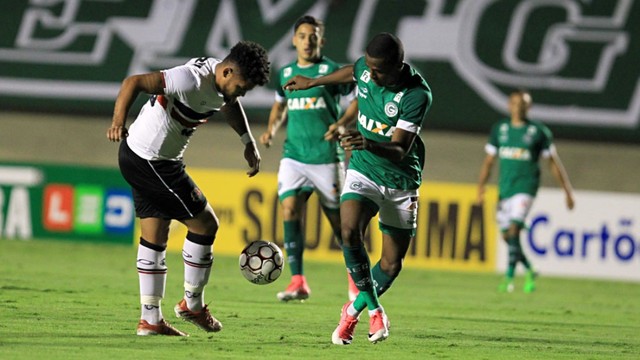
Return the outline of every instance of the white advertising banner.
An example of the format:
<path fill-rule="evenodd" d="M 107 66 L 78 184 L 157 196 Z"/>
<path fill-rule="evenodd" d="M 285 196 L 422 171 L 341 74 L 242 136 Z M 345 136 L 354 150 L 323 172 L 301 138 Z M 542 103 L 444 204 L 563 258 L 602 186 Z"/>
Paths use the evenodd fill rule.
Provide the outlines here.
<path fill-rule="evenodd" d="M 528 231 L 521 233 L 521 243 L 526 254 L 536 270 L 542 275 L 553 275 L 573 277 L 584 277 L 634 281 L 640 281 L 640 194 L 581 191 L 575 191 L 576 203 L 575 208 L 571 211 L 566 208 L 563 190 L 543 188 L 539 192 L 527 220 Z M 506 270 L 507 252 L 505 241 L 498 241 L 497 268 L 500 272 Z"/>

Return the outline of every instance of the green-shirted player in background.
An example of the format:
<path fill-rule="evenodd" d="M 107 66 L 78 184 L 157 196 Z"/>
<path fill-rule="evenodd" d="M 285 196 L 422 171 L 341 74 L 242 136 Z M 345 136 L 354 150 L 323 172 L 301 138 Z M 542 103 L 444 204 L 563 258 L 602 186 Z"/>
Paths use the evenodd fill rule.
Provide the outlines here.
<path fill-rule="evenodd" d="M 537 193 L 540 182 L 539 157 L 548 158 L 551 172 L 565 191 L 567 209 L 574 209 L 574 200 L 571 184 L 553 144 L 551 131 L 542 123 L 528 119 L 527 114 L 532 102 L 530 94 L 525 91 L 515 91 L 510 95 L 509 104 L 510 118 L 499 121 L 492 128 L 488 142 L 485 147 L 486 156 L 480 170 L 478 190 L 478 203 L 482 204 L 484 200 L 485 186 L 490 176 L 495 159 L 499 157 L 499 203 L 497 213 L 498 224 L 508 247 L 508 265 L 505 278 L 498 287 L 500 292 L 513 292 L 513 280 L 517 263 L 521 262 L 526 269 L 524 292 L 530 293 L 535 290 L 535 273 L 531 264 L 523 252 L 520 242 L 520 233 L 524 227 L 524 223 Z"/>
<path fill-rule="evenodd" d="M 352 65 L 348 65 L 328 75 L 318 78 L 295 77 L 286 84 L 285 89 L 297 90 L 332 84 L 346 84 L 355 82 L 358 90 L 358 119 L 357 130 L 347 132 L 340 136 L 341 146 L 352 153 L 341 197 L 341 219 L 344 257 L 347 268 L 360 291 L 358 297 L 343 306 L 339 323 L 332 335 L 332 343 L 339 345 L 350 344 L 361 312 L 367 309 L 370 317 L 369 340 L 373 343 L 384 340 L 389 336 L 389 322 L 379 299 L 389 288 L 401 270 L 403 261 L 417 226 L 418 190 L 421 183 L 425 156 L 425 147 L 419 135 L 425 115 L 433 102 L 431 91 L 425 79 L 413 68 L 403 61 L 404 55 L 403 45 L 397 37 L 388 33 L 381 33 L 373 37 L 366 48 L 366 53 Z M 379 227 L 382 233 L 381 259 L 371 269 L 369 256 L 365 249 L 363 240 L 366 227 L 376 214 L 379 214 Z"/>
<path fill-rule="evenodd" d="M 287 119 L 287 137 L 284 144 L 283 157 L 280 162 L 278 176 L 278 195 L 283 210 L 284 226 L 284 245 L 292 278 L 287 288 L 277 294 L 277 298 L 282 301 L 307 299 L 311 292 L 304 274 L 303 257 L 305 243 L 302 219 L 307 201 L 312 192 L 316 192 L 323 210 L 337 239 L 341 243 L 339 200 L 344 178 L 344 153 L 335 141 L 339 132 L 356 118 L 357 103 L 353 86 L 345 85 L 336 85 L 296 92 L 285 92 L 279 85 L 271 111 L 267 130 L 260 138 L 261 143 L 269 147 L 280 125 Z M 324 24 L 319 20 L 311 16 L 303 16 L 294 23 L 294 35 L 292 41 L 297 53 L 297 60 L 279 70 L 279 84 L 283 85 L 295 75 L 318 77 L 332 72 L 340 66 L 320 53 L 324 42 Z M 341 118 L 340 96 L 346 96 L 352 102 Z M 349 277 L 349 297 L 357 296 L 357 289 Z"/>

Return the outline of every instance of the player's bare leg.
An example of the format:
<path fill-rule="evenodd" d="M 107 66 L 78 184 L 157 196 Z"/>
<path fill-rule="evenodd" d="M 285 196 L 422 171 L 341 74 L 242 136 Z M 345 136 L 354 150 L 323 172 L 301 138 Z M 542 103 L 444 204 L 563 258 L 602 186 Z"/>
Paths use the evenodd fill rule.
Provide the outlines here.
<path fill-rule="evenodd" d="M 323 211 L 329 222 L 332 228 L 334 235 L 341 247 L 342 245 L 342 238 L 340 222 L 340 213 L 339 209 L 329 209 L 323 206 Z M 354 301 L 359 292 L 350 274 L 347 271 L 348 285 L 348 297 L 350 301 Z"/>

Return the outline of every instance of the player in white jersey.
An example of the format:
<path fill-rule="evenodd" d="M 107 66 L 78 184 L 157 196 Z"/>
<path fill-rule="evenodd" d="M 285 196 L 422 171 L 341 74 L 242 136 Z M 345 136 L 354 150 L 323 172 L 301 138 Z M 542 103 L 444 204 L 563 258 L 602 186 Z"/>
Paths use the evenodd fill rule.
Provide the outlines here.
<path fill-rule="evenodd" d="M 183 154 L 195 129 L 216 112 L 221 112 L 230 126 L 237 132 L 245 146 L 244 156 L 250 168 L 246 174 L 253 176 L 258 173 L 261 160 L 245 114 L 238 99 L 256 86 L 265 85 L 269 78 L 269 63 L 265 49 L 257 43 L 242 41 L 235 45 L 225 59 L 199 58 L 190 60 L 187 64 L 161 71 L 127 77 L 123 82 L 115 104 L 112 125 L 107 131 L 107 138 L 112 141 L 120 141 L 119 164 L 123 177 L 131 185 L 137 217 L 140 218 L 141 235 L 137 258 L 142 312 L 137 329 L 137 335 L 187 335 L 167 323 L 163 317 L 160 304 L 164 294 L 167 270 L 165 259 L 170 223 L 173 218 L 181 222 L 189 229 L 183 246 L 184 274 L 184 298 L 173 308 L 177 316 L 196 325 L 207 332 L 221 331 L 222 324 L 211 315 L 203 299 L 204 288 L 208 281 L 213 260 L 212 247 L 219 225 L 218 219 L 206 198 L 186 172 L 183 160 Z M 132 104 L 141 91 L 151 96 L 128 131 L 126 127 L 126 117 Z"/>

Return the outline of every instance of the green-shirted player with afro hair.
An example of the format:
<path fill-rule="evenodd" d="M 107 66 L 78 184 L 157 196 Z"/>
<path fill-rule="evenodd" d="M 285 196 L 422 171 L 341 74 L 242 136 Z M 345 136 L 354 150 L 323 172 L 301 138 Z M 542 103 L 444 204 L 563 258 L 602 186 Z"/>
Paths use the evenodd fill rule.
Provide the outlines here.
<path fill-rule="evenodd" d="M 361 312 L 367 309 L 370 316 L 369 341 L 375 343 L 386 339 L 389 334 L 389 321 L 379 299 L 389 288 L 401 270 L 403 260 L 411 242 L 414 238 L 417 225 L 418 189 L 421 183 L 425 156 L 425 147 L 419 135 L 426 114 L 432 103 L 432 95 L 429 85 L 417 71 L 404 61 L 403 45 L 397 37 L 389 33 L 380 33 L 373 37 L 367 46 L 365 56 L 329 75 L 317 78 L 296 77 L 286 84 L 285 89 L 296 90 L 332 84 L 356 83 L 358 94 L 358 117 L 357 130 L 349 131 L 340 136 L 341 146 L 352 153 L 341 197 L 341 220 L 344 258 L 347 268 L 359 290 L 358 298 L 343 305 L 339 324 L 332 335 L 332 342 L 337 345 L 350 345 Z M 363 240 L 366 227 L 376 214 L 379 214 L 379 227 L 382 233 L 382 247 L 381 258 L 371 269 L 369 256 L 364 247 Z"/>

